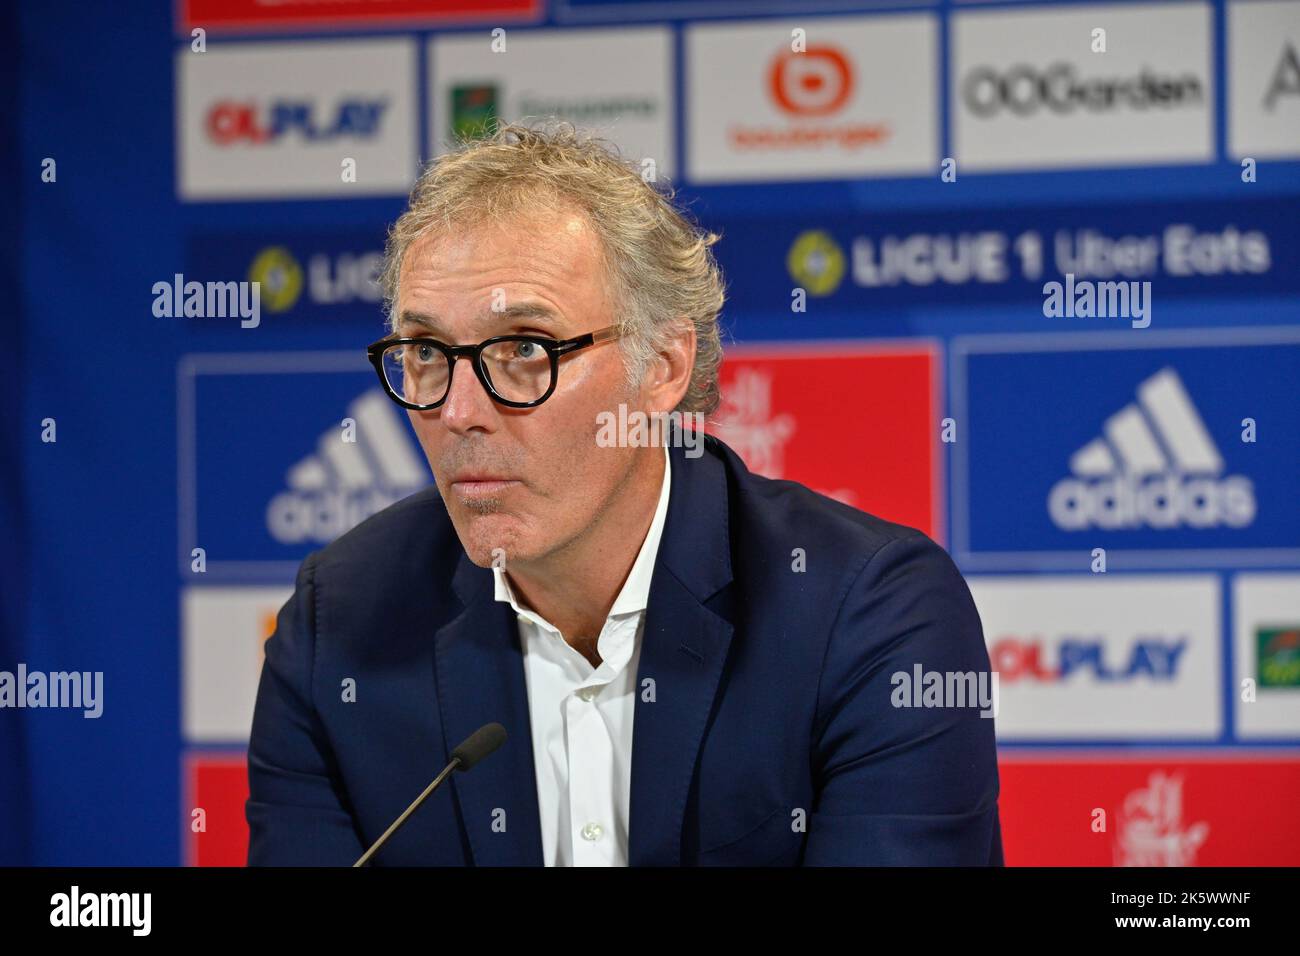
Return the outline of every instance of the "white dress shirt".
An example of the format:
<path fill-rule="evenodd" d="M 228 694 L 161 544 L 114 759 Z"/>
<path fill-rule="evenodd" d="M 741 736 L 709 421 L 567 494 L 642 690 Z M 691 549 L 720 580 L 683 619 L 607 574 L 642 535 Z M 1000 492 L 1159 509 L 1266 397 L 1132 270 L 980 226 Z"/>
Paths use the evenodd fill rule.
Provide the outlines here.
<path fill-rule="evenodd" d="M 508 601 L 516 612 L 525 666 L 544 860 L 546 866 L 627 866 L 631 762 L 637 669 L 649 589 L 667 509 L 671 482 L 669 455 L 664 446 L 665 466 L 657 510 L 627 579 L 612 606 L 596 643 L 601 662 L 597 668 L 566 642 L 558 629 L 516 600 L 505 571 L 493 566 L 496 601 Z"/>

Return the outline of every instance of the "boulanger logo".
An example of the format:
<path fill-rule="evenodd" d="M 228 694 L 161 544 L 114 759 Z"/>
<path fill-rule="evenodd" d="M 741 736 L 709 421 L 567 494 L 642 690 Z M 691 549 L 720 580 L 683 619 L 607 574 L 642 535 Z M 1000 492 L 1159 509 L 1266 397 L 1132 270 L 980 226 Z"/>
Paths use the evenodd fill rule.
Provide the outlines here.
<path fill-rule="evenodd" d="M 771 102 L 794 122 L 790 125 L 779 123 L 729 123 L 728 136 L 732 148 L 750 150 L 824 149 L 834 146 L 852 151 L 867 146 L 880 146 L 891 138 L 891 128 L 886 122 L 862 122 L 851 116 L 842 116 L 855 91 L 854 72 L 848 57 L 838 48 L 820 44 L 798 54 L 783 49 L 773 57 L 767 70 L 766 91 Z"/>
<path fill-rule="evenodd" d="M 1167 110 L 1205 103 L 1205 92 L 1201 78 L 1191 73 L 1176 75 L 1163 73 L 1144 67 L 1134 75 L 1081 77 L 1073 63 L 1059 62 L 1043 68 L 1022 64 L 1000 71 L 991 67 L 978 67 L 967 74 L 962 85 L 963 100 L 972 114 L 985 119 L 1006 112 L 1021 117 L 1032 116 L 1044 110 L 1063 116 L 1078 112 L 1103 113 L 1125 109 L 1140 110 L 1158 109 Z"/>
<path fill-rule="evenodd" d="M 787 255 L 787 268 L 794 281 L 811 295 L 818 297 L 833 294 L 839 287 L 846 271 L 846 259 L 842 249 L 829 233 L 823 230 L 808 230 L 796 237 Z"/>
<path fill-rule="evenodd" d="M 266 508 L 267 532 L 280 544 L 327 543 L 366 518 L 426 486 L 429 478 L 394 406 L 378 387 L 365 392 L 350 404 L 342 431 L 333 427 L 320 437 L 316 452 L 303 458 L 289 469 L 285 478 L 289 489 L 274 496 Z"/>
<path fill-rule="evenodd" d="M 1052 522 L 1061 530 L 1109 529 L 1240 528 L 1252 525 L 1257 512 L 1252 481 L 1241 475 L 1224 475 L 1225 463 L 1175 370 L 1166 367 L 1138 385 L 1138 399 L 1107 419 L 1101 436 L 1088 443 L 1070 458 L 1071 477 L 1057 481 L 1046 502 Z"/>
<path fill-rule="evenodd" d="M 253 260 L 248 273 L 249 281 L 260 283 L 264 307 L 268 312 L 279 313 L 288 310 L 296 303 L 302 290 L 303 280 L 302 268 L 290 251 L 281 245 L 261 250 Z"/>
<path fill-rule="evenodd" d="M 854 76 L 848 59 L 837 49 L 824 45 L 810 47 L 804 52 L 783 51 L 774 58 L 769 70 L 769 89 L 774 102 L 785 112 L 799 116 L 823 116 L 834 113 L 845 105 L 853 88 Z"/>

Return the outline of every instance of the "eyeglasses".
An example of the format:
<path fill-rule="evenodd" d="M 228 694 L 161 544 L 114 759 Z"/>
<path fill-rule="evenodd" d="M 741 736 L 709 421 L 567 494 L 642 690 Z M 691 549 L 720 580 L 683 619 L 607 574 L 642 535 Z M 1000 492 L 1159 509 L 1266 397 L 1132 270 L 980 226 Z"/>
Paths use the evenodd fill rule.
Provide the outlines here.
<path fill-rule="evenodd" d="M 535 407 L 548 399 L 557 386 L 559 357 L 618 337 L 620 333 L 612 325 L 577 337 L 561 340 L 528 335 L 506 335 L 492 337 L 476 345 L 449 345 L 428 337 L 386 337 L 368 345 L 367 354 L 390 398 L 405 408 L 422 411 L 438 408 L 447 398 L 456 361 L 460 356 L 469 358 L 478 378 L 490 396 L 500 404 L 515 408 Z"/>

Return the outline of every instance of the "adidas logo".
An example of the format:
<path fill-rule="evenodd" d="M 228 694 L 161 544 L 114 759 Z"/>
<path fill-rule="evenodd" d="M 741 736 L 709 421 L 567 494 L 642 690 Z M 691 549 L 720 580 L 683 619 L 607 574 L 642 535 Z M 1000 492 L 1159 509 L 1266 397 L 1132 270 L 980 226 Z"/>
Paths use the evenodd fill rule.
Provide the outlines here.
<path fill-rule="evenodd" d="M 1106 419 L 1102 436 L 1088 443 L 1069 458 L 1072 477 L 1057 482 L 1048 496 L 1049 515 L 1057 527 L 1063 530 L 1105 529 L 1246 527 L 1255 519 L 1256 507 L 1252 481 L 1240 475 L 1223 476 L 1224 462 L 1175 370 L 1166 367 L 1141 383 L 1137 388 L 1138 400 Z"/>
<path fill-rule="evenodd" d="M 394 405 L 378 387 L 359 396 L 348 407 L 348 416 L 355 421 L 355 441 L 345 441 L 343 433 L 333 427 L 319 438 L 316 454 L 309 455 L 290 468 L 285 479 L 289 489 L 274 496 L 266 510 L 267 531 L 278 542 L 291 545 L 306 542 L 324 545 L 361 521 L 428 484 L 430 476 L 422 458 L 413 447 Z"/>

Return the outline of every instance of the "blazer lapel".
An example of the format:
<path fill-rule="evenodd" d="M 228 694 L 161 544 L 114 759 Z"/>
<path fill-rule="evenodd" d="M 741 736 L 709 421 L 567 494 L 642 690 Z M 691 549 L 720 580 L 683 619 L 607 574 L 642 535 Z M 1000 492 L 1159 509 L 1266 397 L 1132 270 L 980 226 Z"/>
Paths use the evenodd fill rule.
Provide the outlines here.
<path fill-rule="evenodd" d="M 733 633 L 732 624 L 704 603 L 732 580 L 726 475 L 720 452 L 706 451 L 700 458 L 686 458 L 683 447 L 670 447 L 672 478 L 668 510 L 650 589 L 638 669 L 633 735 L 629 835 L 629 864 L 633 866 L 676 866 L 681 864 L 681 841 L 685 806 L 704 732 Z M 653 680 L 654 700 L 645 700 L 647 679 Z"/>
<path fill-rule="evenodd" d="M 505 744 L 468 772 L 454 772 L 449 782 L 455 791 L 476 866 L 543 866 L 530 719 L 522 655 L 514 612 L 508 603 L 495 601 L 492 571 L 477 567 L 462 553 L 452 584 L 465 607 L 461 614 L 437 630 L 435 638 L 435 666 L 438 703 L 448 752 L 485 723 L 500 722 L 508 732 Z"/>

